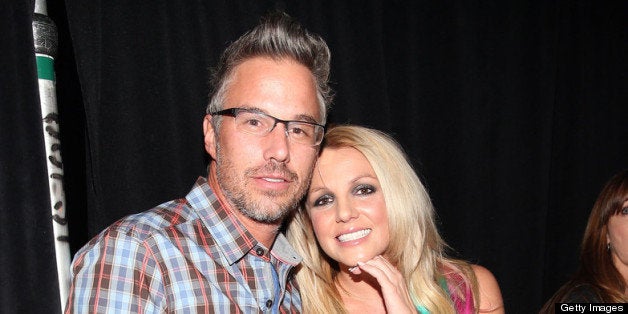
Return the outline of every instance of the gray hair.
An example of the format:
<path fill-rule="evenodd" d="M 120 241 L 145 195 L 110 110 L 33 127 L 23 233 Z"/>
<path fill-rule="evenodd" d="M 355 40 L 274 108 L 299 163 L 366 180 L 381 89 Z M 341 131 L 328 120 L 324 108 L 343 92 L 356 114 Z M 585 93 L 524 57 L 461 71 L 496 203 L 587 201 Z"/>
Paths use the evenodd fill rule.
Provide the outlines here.
<path fill-rule="evenodd" d="M 230 84 L 235 68 L 246 60 L 256 57 L 269 57 L 276 60 L 290 58 L 308 68 L 312 73 L 316 83 L 317 95 L 321 116 L 321 124 L 326 122 L 327 111 L 333 99 L 333 92 L 329 85 L 330 61 L 330 52 L 328 46 L 320 36 L 310 33 L 296 21 L 286 14 L 281 12 L 276 12 L 265 16 L 257 26 L 229 45 L 223 53 L 210 81 L 210 101 L 206 110 L 208 114 L 222 109 L 225 101 L 226 90 Z"/>

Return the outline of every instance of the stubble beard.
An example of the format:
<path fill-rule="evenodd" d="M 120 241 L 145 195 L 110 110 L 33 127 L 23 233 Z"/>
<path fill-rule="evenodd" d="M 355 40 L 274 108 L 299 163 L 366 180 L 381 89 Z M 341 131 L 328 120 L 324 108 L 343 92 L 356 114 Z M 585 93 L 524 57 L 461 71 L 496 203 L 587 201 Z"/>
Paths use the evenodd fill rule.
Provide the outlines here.
<path fill-rule="evenodd" d="M 218 182 L 227 198 L 242 214 L 251 219 L 258 222 L 272 224 L 276 224 L 280 223 L 298 206 L 299 202 L 306 193 L 312 175 L 309 171 L 305 181 L 300 181 L 298 175 L 286 168 L 285 164 L 272 161 L 260 167 L 246 169 L 243 174 L 239 174 L 230 159 L 223 156 L 220 145 L 217 145 L 216 171 Z M 259 173 L 281 173 L 290 180 L 297 183 L 297 190 L 289 189 L 283 192 L 271 191 L 258 191 L 248 186 L 247 179 L 253 175 Z"/>

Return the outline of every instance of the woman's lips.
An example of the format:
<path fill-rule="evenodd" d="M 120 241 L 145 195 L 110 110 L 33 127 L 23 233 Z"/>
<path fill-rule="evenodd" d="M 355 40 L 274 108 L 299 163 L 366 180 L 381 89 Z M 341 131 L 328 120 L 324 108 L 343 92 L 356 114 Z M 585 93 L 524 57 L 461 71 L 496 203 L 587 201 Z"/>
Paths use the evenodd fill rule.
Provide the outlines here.
<path fill-rule="evenodd" d="M 365 237 L 371 233 L 372 229 L 363 229 L 361 230 L 360 230 L 348 233 L 342 234 L 336 237 L 340 242 L 345 242 L 357 240 Z"/>

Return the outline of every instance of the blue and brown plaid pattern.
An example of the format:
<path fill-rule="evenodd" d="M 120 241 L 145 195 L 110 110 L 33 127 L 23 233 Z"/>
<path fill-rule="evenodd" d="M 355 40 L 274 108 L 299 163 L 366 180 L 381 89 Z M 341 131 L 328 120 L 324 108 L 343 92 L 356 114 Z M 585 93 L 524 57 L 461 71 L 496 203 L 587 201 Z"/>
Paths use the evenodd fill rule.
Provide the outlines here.
<path fill-rule="evenodd" d="M 269 255 L 267 249 L 257 242 L 238 220 L 220 204 L 205 178 L 200 177 L 186 198 L 168 202 L 142 213 L 123 218 L 99 234 L 77 253 L 72 264 L 72 283 L 65 313 L 301 313 L 301 300 L 291 278 L 291 271 L 301 260 L 281 233 L 278 236 Z"/>

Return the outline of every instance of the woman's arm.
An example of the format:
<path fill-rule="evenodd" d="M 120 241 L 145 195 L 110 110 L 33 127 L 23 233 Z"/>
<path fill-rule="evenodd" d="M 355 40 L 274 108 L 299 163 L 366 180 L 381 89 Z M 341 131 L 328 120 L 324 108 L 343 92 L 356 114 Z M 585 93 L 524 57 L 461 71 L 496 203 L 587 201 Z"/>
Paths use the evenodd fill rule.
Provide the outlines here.
<path fill-rule="evenodd" d="M 479 312 L 483 313 L 500 314 L 505 313 L 501 292 L 497 281 L 491 272 L 487 269 L 478 265 L 472 265 L 472 268 L 477 279 L 478 284 L 479 298 L 480 303 L 479 306 Z"/>

